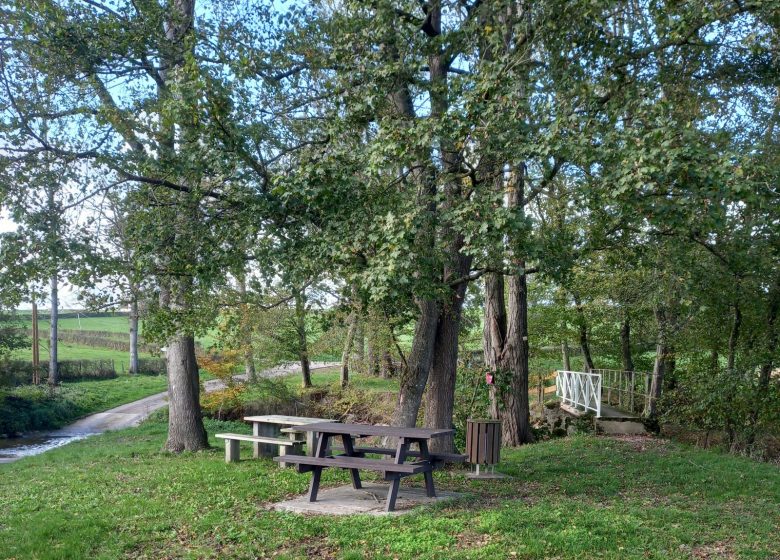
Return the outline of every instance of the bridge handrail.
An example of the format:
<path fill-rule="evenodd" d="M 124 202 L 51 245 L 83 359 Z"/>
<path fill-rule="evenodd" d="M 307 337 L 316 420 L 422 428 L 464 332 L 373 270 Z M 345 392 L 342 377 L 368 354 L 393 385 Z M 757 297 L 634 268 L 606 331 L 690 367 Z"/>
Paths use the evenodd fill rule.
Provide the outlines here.
<path fill-rule="evenodd" d="M 605 369 L 594 369 L 593 372 L 602 376 L 602 398 L 606 398 L 606 403 L 613 404 L 612 393 L 616 392 L 618 408 L 625 409 L 635 412 L 638 405 L 640 411 L 647 406 L 653 374 L 649 372 Z"/>
<path fill-rule="evenodd" d="M 602 377 L 600 374 L 587 372 L 578 372 L 566 370 L 559 370 L 556 379 L 556 394 L 565 403 L 577 408 L 581 407 L 586 410 L 590 410 L 596 413 L 597 418 L 601 416 Z"/>

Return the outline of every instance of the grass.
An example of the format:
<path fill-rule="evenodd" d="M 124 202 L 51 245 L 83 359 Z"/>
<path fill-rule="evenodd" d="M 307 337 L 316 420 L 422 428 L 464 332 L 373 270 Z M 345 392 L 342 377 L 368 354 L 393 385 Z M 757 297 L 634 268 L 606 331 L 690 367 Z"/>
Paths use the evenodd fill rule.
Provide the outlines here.
<path fill-rule="evenodd" d="M 398 391 L 398 379 L 385 379 L 378 377 L 350 373 L 350 385 L 358 389 L 371 391 L 394 392 Z M 326 368 L 312 370 L 312 383 L 314 388 L 331 386 L 340 383 L 340 367 L 335 366 Z M 300 388 L 302 378 L 300 372 L 283 377 L 283 381 L 292 389 Z"/>
<path fill-rule="evenodd" d="M 776 558 L 780 553 L 780 471 L 774 466 L 658 440 L 618 440 L 581 436 L 505 451 L 501 469 L 516 478 L 500 481 L 470 482 L 458 471 L 436 473 L 438 488 L 468 493 L 465 499 L 398 517 L 329 517 L 303 516 L 267 511 L 268 504 L 306 491 L 309 475 L 279 469 L 268 460 L 246 460 L 236 464 L 224 464 L 221 447 L 200 453 L 175 456 L 160 452 L 167 426 L 159 421 L 150 421 L 138 428 L 108 433 L 0 468 L 0 552 L 10 558 L 308 558 L 553 558 Z M 349 478 L 342 472 L 325 472 L 324 485 L 345 484 Z M 208 431 L 246 429 L 245 425 L 208 422 Z"/>
<path fill-rule="evenodd" d="M 125 372 L 129 367 L 129 353 L 124 351 L 106 348 L 85 346 L 62 342 L 58 343 L 58 357 L 60 361 L 65 360 L 114 360 L 118 372 L 121 371 L 124 365 Z M 14 351 L 11 355 L 11 359 L 24 360 L 32 360 L 32 350 L 27 348 Z M 48 361 L 49 357 L 48 350 L 48 344 L 42 343 L 40 351 L 41 361 Z M 153 357 L 151 354 L 140 352 L 139 357 L 144 358 Z"/>

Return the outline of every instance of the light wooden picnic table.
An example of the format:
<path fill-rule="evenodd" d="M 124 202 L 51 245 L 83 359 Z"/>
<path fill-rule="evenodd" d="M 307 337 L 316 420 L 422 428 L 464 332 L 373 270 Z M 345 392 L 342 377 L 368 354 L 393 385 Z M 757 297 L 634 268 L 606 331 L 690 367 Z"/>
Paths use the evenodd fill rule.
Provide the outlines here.
<path fill-rule="evenodd" d="M 252 423 L 253 428 L 252 433 L 256 436 L 280 437 L 282 433 L 282 428 L 296 427 L 316 423 L 326 422 L 331 423 L 337 421 L 332 419 L 279 415 L 265 415 L 245 416 L 244 420 Z M 253 445 L 254 457 L 273 457 L 277 455 L 278 446 L 271 444 L 256 443 Z M 317 436 L 316 432 L 306 431 L 307 440 L 307 455 L 313 455 L 316 447 Z"/>

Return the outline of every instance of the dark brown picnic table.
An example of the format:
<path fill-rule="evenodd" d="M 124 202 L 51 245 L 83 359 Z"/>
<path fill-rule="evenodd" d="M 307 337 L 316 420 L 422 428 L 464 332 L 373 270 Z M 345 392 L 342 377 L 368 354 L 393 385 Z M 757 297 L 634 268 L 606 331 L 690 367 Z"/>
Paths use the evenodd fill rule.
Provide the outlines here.
<path fill-rule="evenodd" d="M 335 467 L 349 469 L 353 488 L 361 489 L 359 470 L 374 470 L 384 472 L 385 479 L 390 481 L 385 511 L 393 511 L 398 494 L 401 478 L 423 473 L 428 497 L 436 497 L 433 478 L 434 460 L 429 452 L 428 441 L 433 438 L 454 433 L 452 429 L 407 428 L 375 425 L 322 422 L 298 426 L 298 430 L 316 432 L 320 434 L 314 456 L 293 456 L 275 457 L 274 460 L 297 465 L 298 472 L 313 472 L 308 498 L 312 502 L 316 501 L 322 470 L 328 467 Z M 371 436 L 388 437 L 397 439 L 396 450 L 389 449 L 360 447 L 355 444 L 356 439 Z M 339 455 L 327 454 L 331 438 L 341 438 L 344 453 Z M 376 453 L 390 455 L 390 460 L 366 458 L 365 453 Z M 419 451 L 415 452 L 410 450 L 412 444 L 418 445 Z M 406 462 L 407 457 L 415 459 L 411 462 Z"/>

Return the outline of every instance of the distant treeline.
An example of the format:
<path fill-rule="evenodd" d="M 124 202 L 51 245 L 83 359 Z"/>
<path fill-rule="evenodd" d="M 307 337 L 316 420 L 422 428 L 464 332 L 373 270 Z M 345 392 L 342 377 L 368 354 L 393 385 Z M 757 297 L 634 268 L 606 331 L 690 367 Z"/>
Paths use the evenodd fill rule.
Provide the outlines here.
<path fill-rule="evenodd" d="M 117 311 L 113 312 L 92 312 L 70 311 L 61 311 L 57 314 L 60 319 L 97 318 L 128 317 L 128 312 Z M 39 308 L 38 315 L 39 320 L 48 320 L 50 317 L 50 312 L 41 310 Z M 31 317 L 31 310 L 18 310 L 15 312 L 17 316 Z"/>

